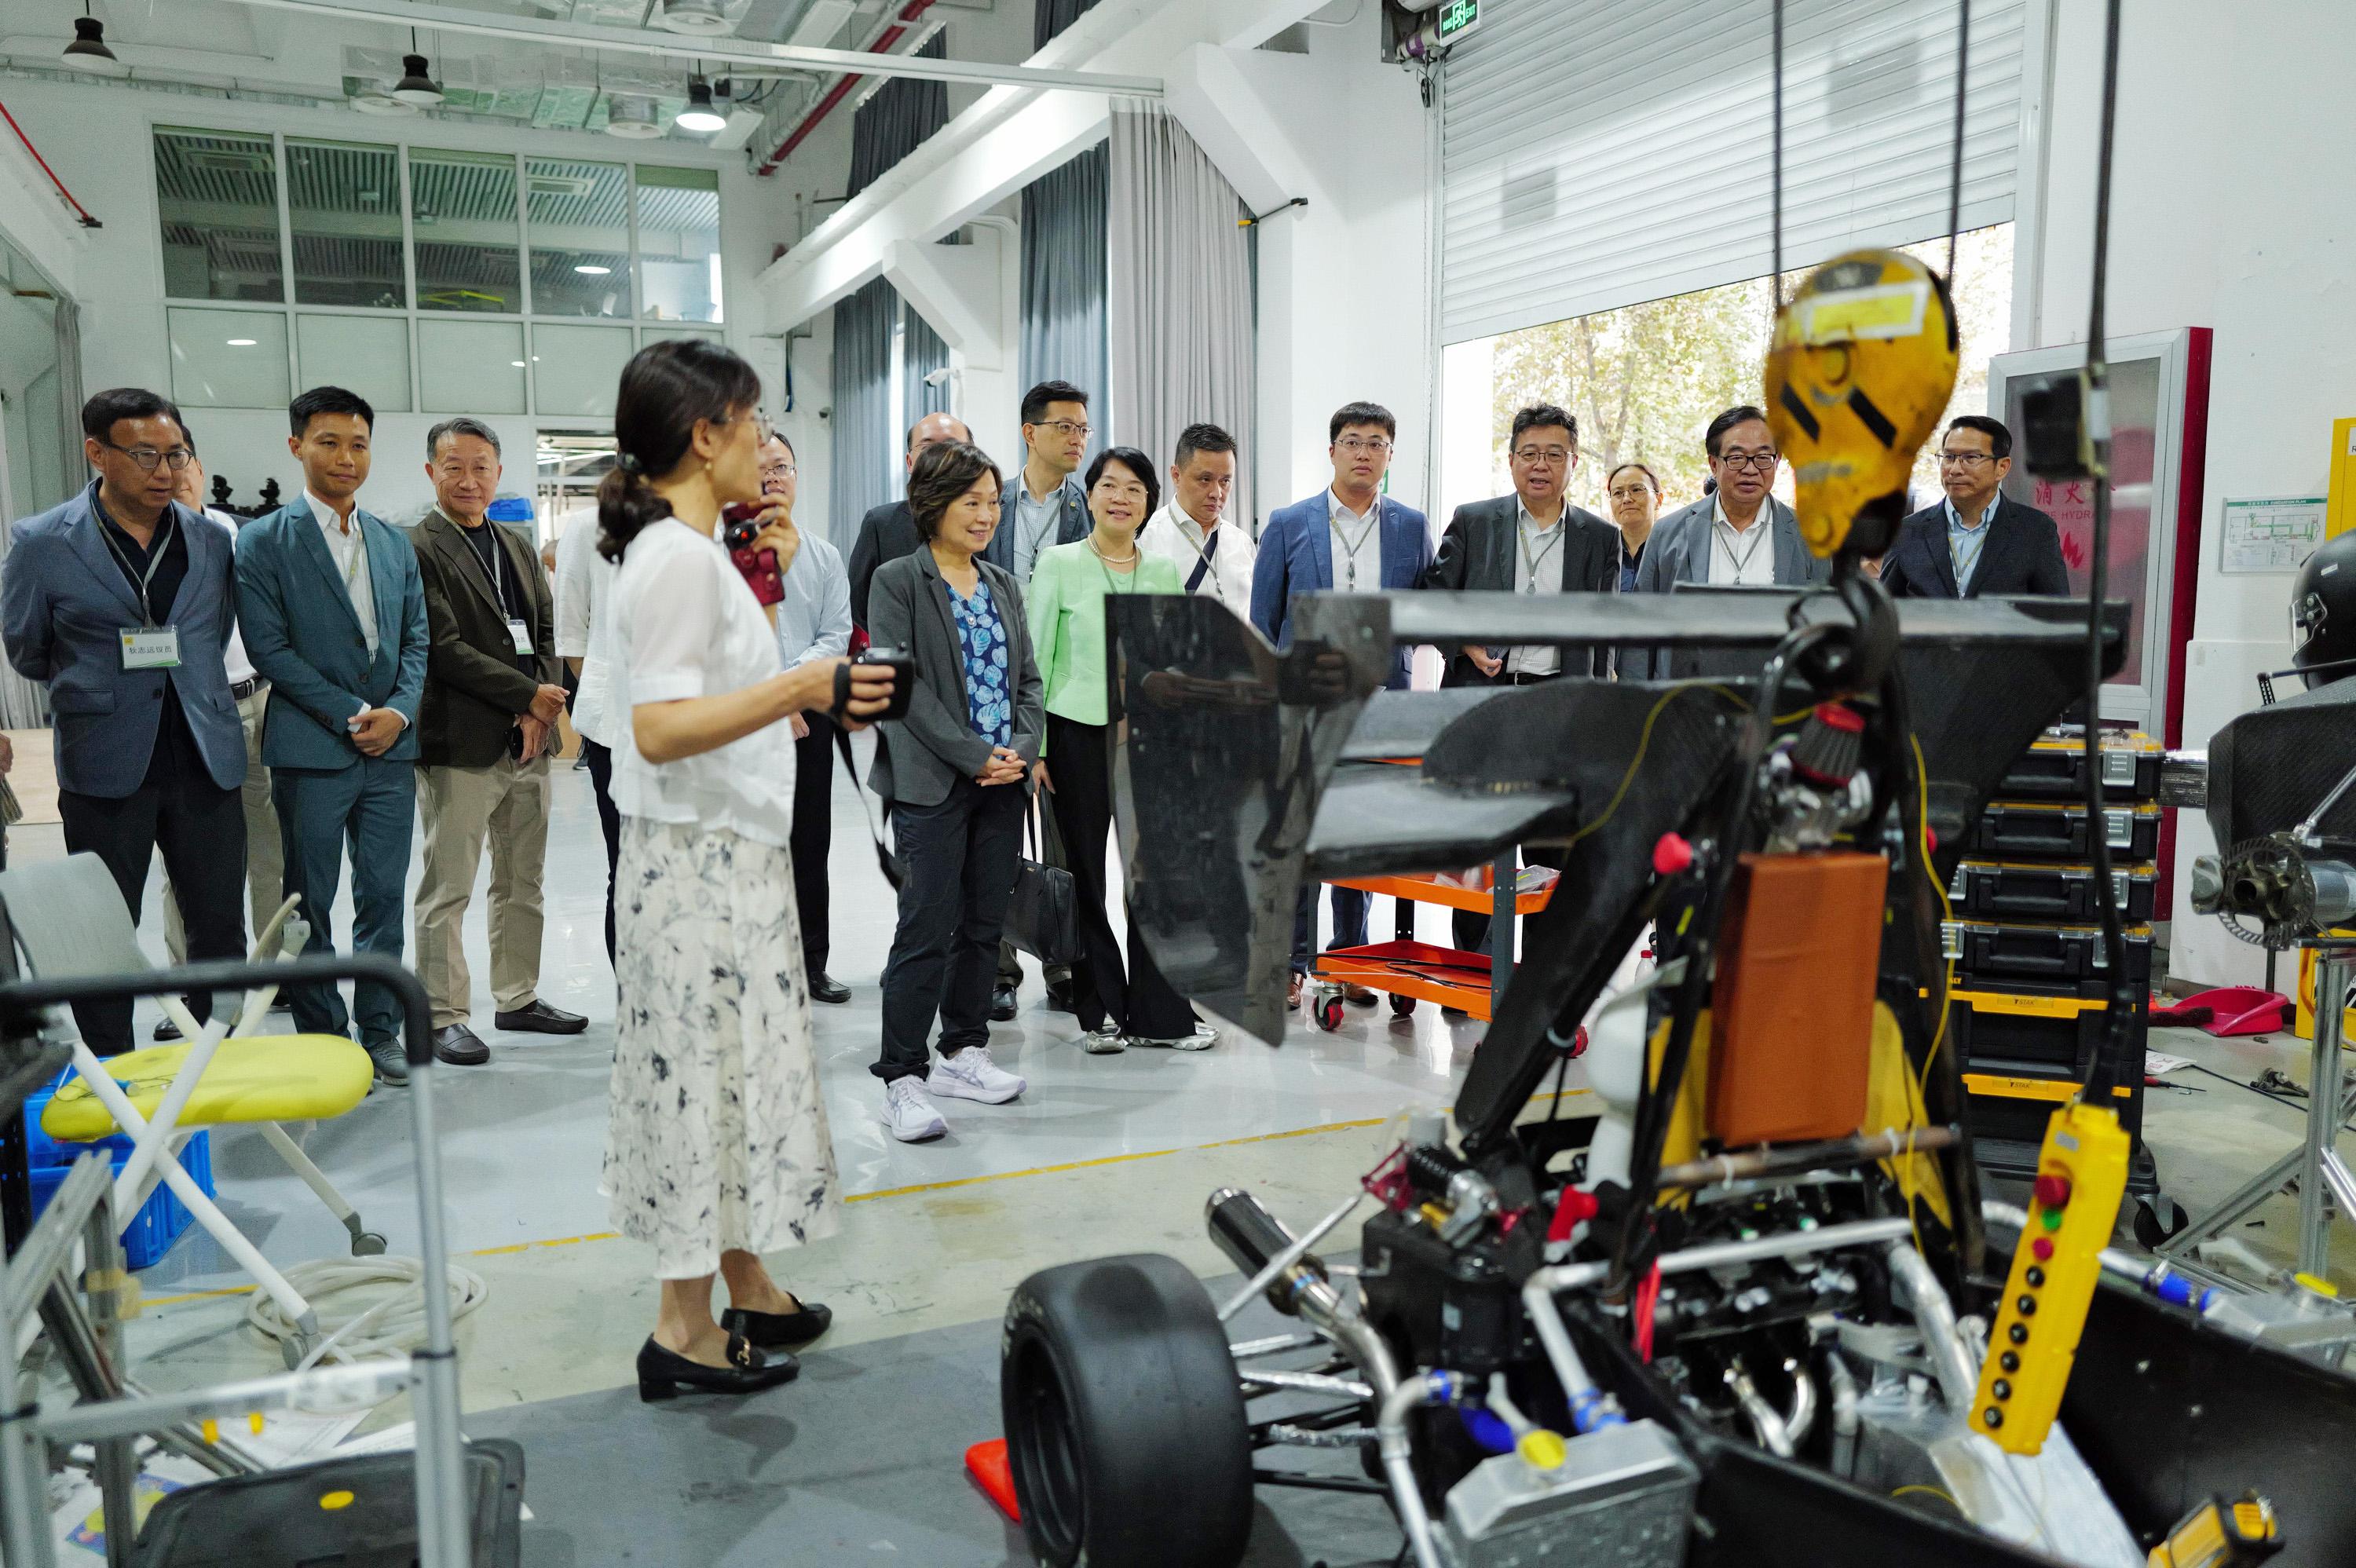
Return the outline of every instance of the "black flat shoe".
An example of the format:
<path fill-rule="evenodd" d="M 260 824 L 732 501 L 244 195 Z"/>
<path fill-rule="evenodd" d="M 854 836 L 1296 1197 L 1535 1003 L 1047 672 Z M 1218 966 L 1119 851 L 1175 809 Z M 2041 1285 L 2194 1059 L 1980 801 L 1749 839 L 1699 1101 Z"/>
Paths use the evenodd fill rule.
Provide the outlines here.
<path fill-rule="evenodd" d="M 847 1003 L 851 997 L 851 988 L 835 980 L 821 970 L 812 972 L 809 978 L 809 990 L 813 1000 L 820 1003 L 838 1004 Z"/>
<path fill-rule="evenodd" d="M 831 1311 L 822 1304 L 800 1303 L 798 1311 L 781 1314 L 769 1314 L 733 1307 L 723 1311 L 720 1318 L 721 1326 L 732 1334 L 743 1336 L 759 1349 L 774 1350 L 793 1350 L 811 1343 L 828 1331 L 831 1322 Z"/>
<path fill-rule="evenodd" d="M 524 1008 L 495 1012 L 494 1025 L 501 1030 L 567 1035 L 584 1031 L 588 1021 L 585 1016 L 558 1008 L 541 1000 L 536 999 Z"/>
<path fill-rule="evenodd" d="M 676 1398 L 684 1389 L 735 1395 L 755 1392 L 790 1381 L 798 1374 L 798 1360 L 783 1351 L 767 1356 L 741 1335 L 732 1333 L 728 1344 L 729 1367 L 712 1368 L 674 1353 L 649 1338 L 638 1352 L 637 1366 L 641 1402 L 653 1403 Z"/>
<path fill-rule="evenodd" d="M 1015 987 L 1001 985 L 994 987 L 990 1014 L 991 1021 L 1012 1021 L 1017 1015 L 1017 992 Z"/>
<path fill-rule="evenodd" d="M 434 1055 L 442 1063 L 457 1066 L 472 1066 L 486 1064 L 491 1059 L 487 1047 L 466 1025 L 460 1022 L 434 1031 L 433 1040 Z"/>

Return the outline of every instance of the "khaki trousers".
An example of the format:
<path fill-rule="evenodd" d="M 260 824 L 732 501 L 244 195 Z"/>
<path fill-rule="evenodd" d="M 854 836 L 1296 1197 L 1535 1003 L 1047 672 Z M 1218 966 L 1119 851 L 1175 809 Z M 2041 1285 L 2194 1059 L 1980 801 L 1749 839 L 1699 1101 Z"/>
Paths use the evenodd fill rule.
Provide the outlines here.
<path fill-rule="evenodd" d="M 536 1000 L 543 928 L 542 881 L 551 800 L 549 759 L 544 755 L 527 764 L 508 757 L 488 767 L 419 766 L 416 771 L 423 840 L 422 873 L 414 901 L 416 970 L 430 999 L 432 1026 L 436 1029 L 467 1021 L 471 1009 L 471 978 L 461 941 L 465 918 L 488 835 L 491 864 L 487 912 L 495 1005 L 498 1011 L 519 1011 Z"/>
<path fill-rule="evenodd" d="M 266 684 L 238 703 L 248 764 L 240 796 L 247 838 L 246 861 L 250 912 L 247 938 L 250 943 L 283 902 L 284 859 L 281 832 L 273 800 L 270 772 L 261 761 L 263 718 L 270 697 Z M 165 937 L 170 960 L 175 966 L 187 963 L 187 942 L 183 919 L 166 873 L 164 881 Z"/>

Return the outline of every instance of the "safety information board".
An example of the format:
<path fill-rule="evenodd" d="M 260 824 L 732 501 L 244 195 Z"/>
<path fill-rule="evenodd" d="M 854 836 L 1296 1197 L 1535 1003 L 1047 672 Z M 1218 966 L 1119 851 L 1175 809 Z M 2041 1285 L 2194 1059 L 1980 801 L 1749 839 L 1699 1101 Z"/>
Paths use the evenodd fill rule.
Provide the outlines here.
<path fill-rule="evenodd" d="M 2224 573 L 2295 572 L 2324 539 L 2328 507 L 2326 496 L 2224 500 L 2221 570 Z"/>

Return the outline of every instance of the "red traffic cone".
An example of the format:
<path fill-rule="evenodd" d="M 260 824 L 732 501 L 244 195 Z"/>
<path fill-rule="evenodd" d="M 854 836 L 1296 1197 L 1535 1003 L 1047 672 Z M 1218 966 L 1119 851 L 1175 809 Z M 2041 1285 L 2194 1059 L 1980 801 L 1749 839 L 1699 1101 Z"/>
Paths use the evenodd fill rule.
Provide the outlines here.
<path fill-rule="evenodd" d="M 965 1452 L 965 1467 L 975 1482 L 1009 1520 L 1020 1523 L 1021 1515 L 1012 1475 L 1006 1441 L 1002 1438 L 975 1444 Z"/>

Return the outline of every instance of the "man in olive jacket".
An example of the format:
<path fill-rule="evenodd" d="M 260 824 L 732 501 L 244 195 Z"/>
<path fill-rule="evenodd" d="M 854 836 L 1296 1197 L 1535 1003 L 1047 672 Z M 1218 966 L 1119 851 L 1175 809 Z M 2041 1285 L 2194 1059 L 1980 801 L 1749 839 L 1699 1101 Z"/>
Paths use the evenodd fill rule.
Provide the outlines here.
<path fill-rule="evenodd" d="M 426 471 L 437 496 L 437 507 L 409 532 L 421 573 L 431 642 L 418 736 L 418 795 L 424 832 L 422 873 L 414 901 L 417 970 L 429 997 L 436 1059 L 455 1065 L 481 1065 L 490 1053 L 470 1027 L 472 991 L 462 940 L 464 921 L 487 835 L 492 860 L 487 912 L 496 1025 L 500 1029 L 570 1035 L 586 1028 L 586 1018 L 549 1006 L 537 996 L 543 924 L 541 885 L 550 809 L 550 755 L 565 698 L 554 646 L 553 594 L 540 557 L 524 538 L 487 518 L 501 471 L 498 434 L 477 421 L 459 417 L 436 425 L 429 434 Z"/>

